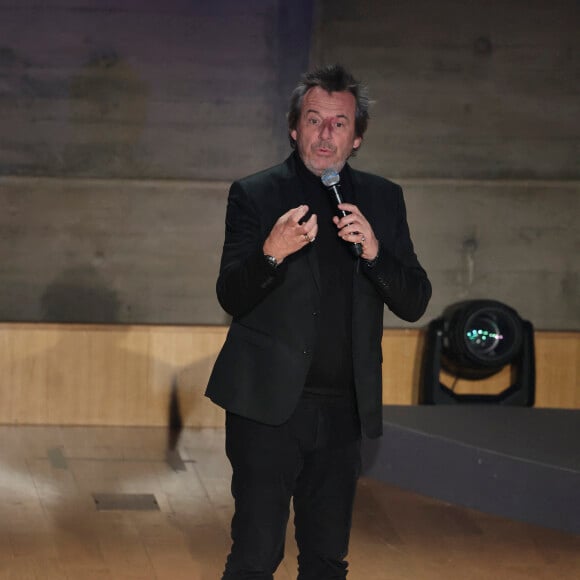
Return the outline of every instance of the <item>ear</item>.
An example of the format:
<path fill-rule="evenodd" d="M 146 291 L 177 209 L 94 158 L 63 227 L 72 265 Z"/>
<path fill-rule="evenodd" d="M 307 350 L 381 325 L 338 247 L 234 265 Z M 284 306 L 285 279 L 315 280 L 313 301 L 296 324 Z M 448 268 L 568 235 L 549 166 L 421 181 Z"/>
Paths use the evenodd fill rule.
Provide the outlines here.
<path fill-rule="evenodd" d="M 296 129 L 294 129 L 290 131 L 290 135 L 293 140 L 296 141 L 297 141 L 297 133 Z"/>
<path fill-rule="evenodd" d="M 362 142 L 362 137 L 356 137 L 353 142 L 353 149 L 356 150 L 359 148 Z"/>

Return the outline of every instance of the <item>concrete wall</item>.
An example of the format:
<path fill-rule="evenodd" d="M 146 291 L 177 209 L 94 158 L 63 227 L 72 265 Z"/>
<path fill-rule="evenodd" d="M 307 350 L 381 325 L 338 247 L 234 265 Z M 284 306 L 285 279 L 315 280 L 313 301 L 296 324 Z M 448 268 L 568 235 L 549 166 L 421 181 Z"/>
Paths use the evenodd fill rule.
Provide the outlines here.
<path fill-rule="evenodd" d="M 580 8 L 577 0 L 444 0 L 438 3 L 427 0 L 358 0 L 320 0 L 312 54 L 313 63 L 339 61 L 349 66 L 372 87 L 376 103 L 373 120 L 367 138 L 368 151 L 361 155 L 361 163 L 373 171 L 403 177 L 442 178 L 579 180 L 580 176 L 580 104 L 579 100 L 580 46 Z"/>
<path fill-rule="evenodd" d="M 312 54 L 312 63 L 343 62 L 368 82 L 375 100 L 370 126 L 360 155 L 352 165 L 393 178 L 404 186 L 416 249 L 432 280 L 435 292 L 425 320 L 437 316 L 446 305 L 465 298 L 494 298 L 508 303 L 540 328 L 576 329 L 580 327 L 580 39 L 580 7 L 575 0 L 533 1 L 477 0 L 468 2 L 416 0 L 408 2 L 372 0 L 320 0 Z"/>
<path fill-rule="evenodd" d="M 370 127 L 354 166 L 390 177 L 404 186 L 416 249 L 434 284 L 434 298 L 424 321 L 438 315 L 445 306 L 462 298 L 493 297 L 512 305 L 541 329 L 580 329 L 580 98 L 580 16 L 576 0 L 426 1 L 269 0 L 194 2 L 183 0 L 48 0 L 41 5 L 31 0 L 0 0 L 0 319 L 8 321 L 73 321 L 222 324 L 227 320 L 214 297 L 228 181 L 277 162 L 289 152 L 284 121 L 287 98 L 300 72 L 311 63 L 341 61 L 369 83 L 375 101 Z M 385 326 L 404 325 L 387 314 Z"/>
<path fill-rule="evenodd" d="M 290 14 L 283 0 L 216 0 L 209 2 L 182 0 L 47 0 L 41 3 L 30 0 L 6 0 L 0 3 L 0 119 L 0 173 L 5 175 L 84 176 L 108 178 L 227 179 L 275 161 L 285 152 L 284 119 L 286 96 L 300 72 L 307 66 L 312 14 L 311 0 L 297 0 Z"/>

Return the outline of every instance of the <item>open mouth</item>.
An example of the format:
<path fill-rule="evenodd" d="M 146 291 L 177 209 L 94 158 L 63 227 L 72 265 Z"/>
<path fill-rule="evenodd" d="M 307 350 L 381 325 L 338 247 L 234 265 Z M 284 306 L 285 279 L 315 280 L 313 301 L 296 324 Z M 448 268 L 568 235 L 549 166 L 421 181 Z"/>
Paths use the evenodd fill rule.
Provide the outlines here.
<path fill-rule="evenodd" d="M 334 149 L 322 146 L 317 146 L 319 147 L 315 147 L 315 151 L 319 154 L 326 155 L 332 154 L 334 153 Z"/>

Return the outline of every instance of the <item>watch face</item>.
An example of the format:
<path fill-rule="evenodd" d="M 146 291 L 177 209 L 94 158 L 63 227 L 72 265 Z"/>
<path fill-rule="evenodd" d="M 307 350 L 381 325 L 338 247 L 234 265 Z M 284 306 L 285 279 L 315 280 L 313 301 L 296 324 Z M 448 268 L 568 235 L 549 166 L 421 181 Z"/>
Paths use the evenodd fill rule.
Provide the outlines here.
<path fill-rule="evenodd" d="M 264 255 L 264 257 L 267 262 L 272 268 L 276 268 L 278 265 L 278 263 L 275 257 L 270 255 Z"/>

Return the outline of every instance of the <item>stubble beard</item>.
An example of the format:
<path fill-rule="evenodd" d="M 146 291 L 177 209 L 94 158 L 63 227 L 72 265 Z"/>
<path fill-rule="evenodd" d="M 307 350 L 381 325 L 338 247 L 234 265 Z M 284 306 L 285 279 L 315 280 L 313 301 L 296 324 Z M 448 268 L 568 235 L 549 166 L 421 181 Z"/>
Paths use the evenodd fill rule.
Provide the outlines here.
<path fill-rule="evenodd" d="M 325 170 L 332 169 L 339 173 L 343 168 L 346 162 L 346 159 L 342 161 L 337 161 L 321 168 L 315 167 L 306 156 L 301 154 L 302 161 L 308 170 L 315 175 L 320 177 Z M 320 141 L 310 146 L 310 151 L 312 158 L 316 159 L 316 151 L 320 148 L 324 148 L 336 153 L 336 146 L 330 142 L 324 141 Z"/>

